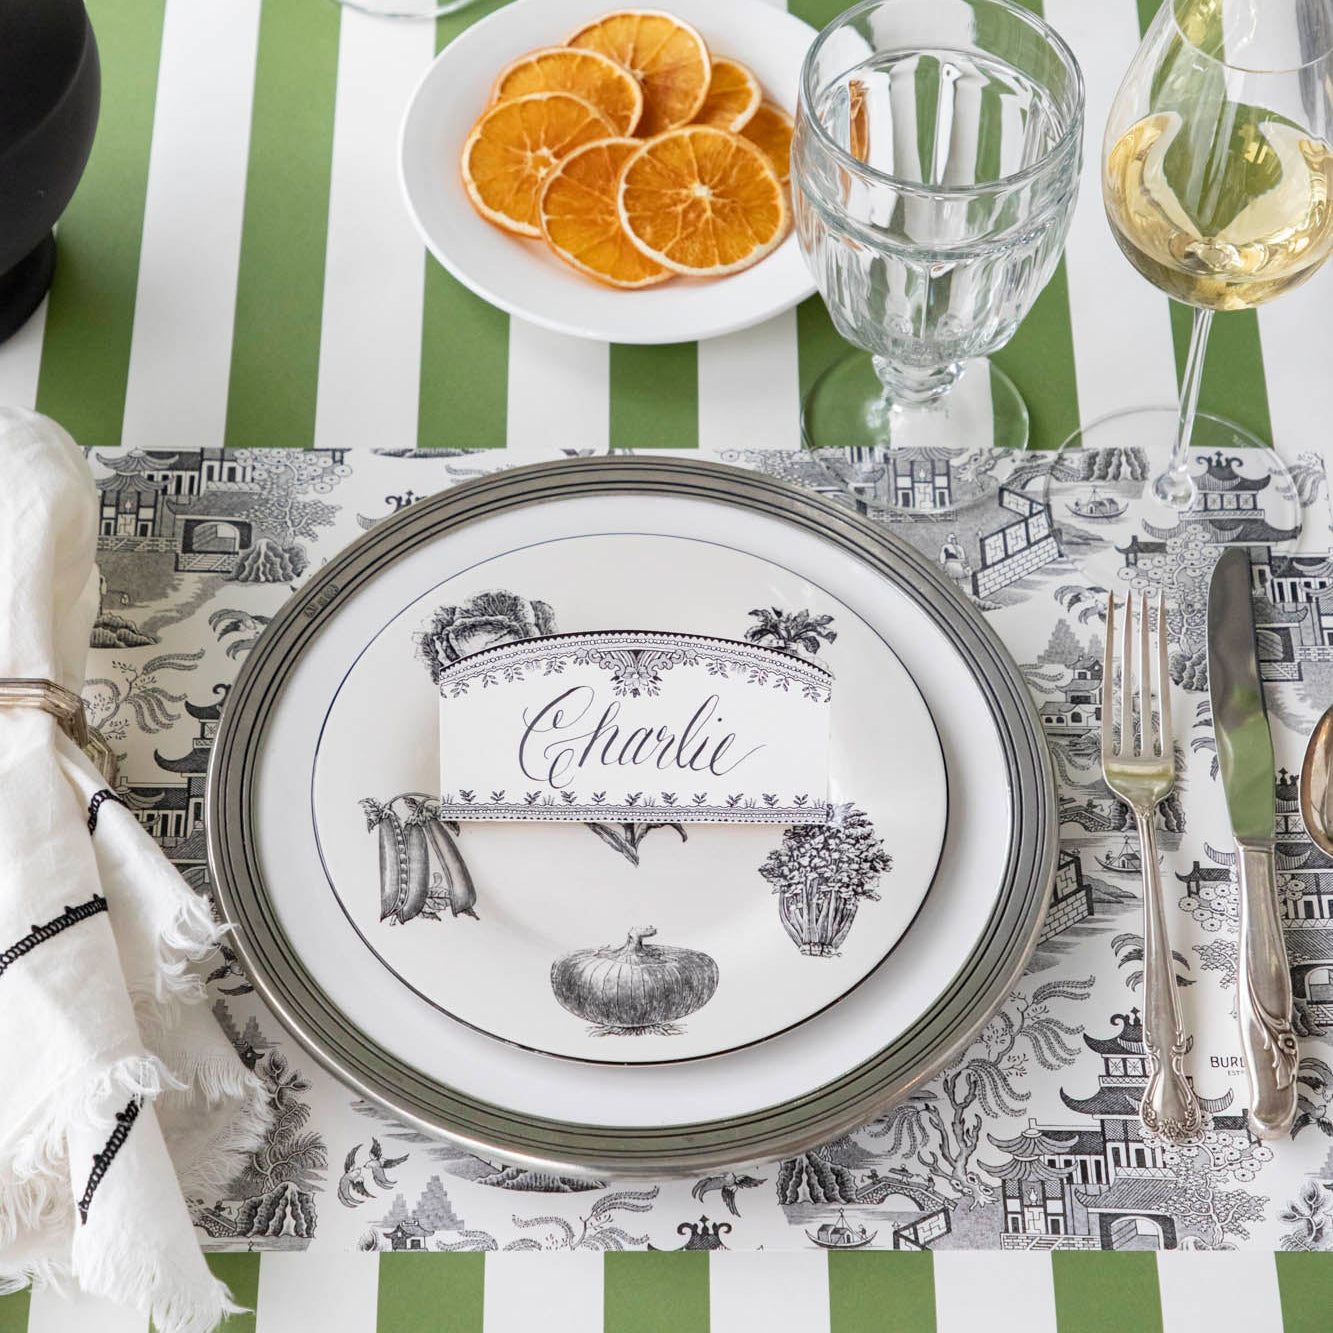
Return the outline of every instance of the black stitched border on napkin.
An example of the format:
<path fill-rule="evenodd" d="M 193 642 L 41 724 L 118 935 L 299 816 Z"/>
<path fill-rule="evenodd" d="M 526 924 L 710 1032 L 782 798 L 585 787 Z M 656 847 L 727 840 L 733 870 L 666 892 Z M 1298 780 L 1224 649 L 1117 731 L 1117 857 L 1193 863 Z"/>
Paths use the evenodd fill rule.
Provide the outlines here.
<path fill-rule="evenodd" d="M 94 793 L 89 804 L 87 820 L 87 826 L 90 834 L 94 833 L 97 826 L 100 807 L 107 801 L 111 801 L 124 807 L 129 808 L 123 798 L 115 792 L 108 788 L 103 788 Z"/>
<path fill-rule="evenodd" d="M 93 1156 L 93 1168 L 82 1196 L 77 1205 L 81 1221 L 86 1224 L 89 1209 L 94 1195 L 102 1179 L 127 1138 L 142 1106 L 142 1097 L 133 1097 L 124 1109 L 116 1113 L 116 1123 L 102 1150 Z"/>
<path fill-rule="evenodd" d="M 0 953 L 0 976 L 13 963 L 39 945 L 54 937 L 70 926 L 107 910 L 107 900 L 103 895 L 95 894 L 90 900 L 72 907 L 66 906 L 61 914 L 45 924 L 32 926 L 30 933 L 20 939 Z"/>

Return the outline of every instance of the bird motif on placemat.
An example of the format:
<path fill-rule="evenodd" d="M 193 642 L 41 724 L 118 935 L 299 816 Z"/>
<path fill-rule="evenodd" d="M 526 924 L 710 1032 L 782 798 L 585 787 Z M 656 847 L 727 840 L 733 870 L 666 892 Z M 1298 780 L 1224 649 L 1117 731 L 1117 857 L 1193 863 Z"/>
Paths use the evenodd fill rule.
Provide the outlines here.
<path fill-rule="evenodd" d="M 349 1207 L 356 1207 L 366 1200 L 375 1197 L 365 1185 L 365 1173 L 369 1173 L 374 1184 L 382 1189 L 394 1188 L 396 1182 L 388 1177 L 387 1171 L 407 1161 L 407 1154 L 394 1158 L 385 1158 L 379 1140 L 372 1138 L 369 1154 L 365 1162 L 357 1164 L 356 1159 L 361 1146 L 358 1142 L 347 1155 L 342 1175 L 337 1186 L 337 1196 L 340 1202 Z"/>
<path fill-rule="evenodd" d="M 715 1189 L 720 1191 L 722 1199 L 731 1214 L 735 1216 L 740 1216 L 736 1203 L 736 1194 L 738 1190 L 756 1187 L 765 1183 L 767 1178 L 758 1178 L 750 1175 L 728 1172 L 723 1174 L 706 1177 L 697 1181 L 691 1190 L 692 1197 L 702 1202 L 708 1193 Z"/>

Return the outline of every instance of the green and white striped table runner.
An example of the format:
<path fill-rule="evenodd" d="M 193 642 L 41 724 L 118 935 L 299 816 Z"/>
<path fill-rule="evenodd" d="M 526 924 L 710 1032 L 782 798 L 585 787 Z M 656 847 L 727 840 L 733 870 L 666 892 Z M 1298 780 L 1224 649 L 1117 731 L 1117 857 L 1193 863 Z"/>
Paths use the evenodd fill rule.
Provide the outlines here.
<path fill-rule="evenodd" d="M 980 1252 L 834 1254 L 761 1252 L 714 1254 L 560 1254 L 348 1255 L 273 1253 L 210 1256 L 210 1264 L 253 1313 L 226 1320 L 222 1333 L 708 1333 L 1326 1333 L 1333 1324 L 1333 1267 L 1324 1255 L 1170 1252 L 1159 1254 Z M 38 1294 L 0 1298 L 0 1333 L 147 1333 L 146 1321 L 117 1307 Z"/>
<path fill-rule="evenodd" d="M 800 392 L 841 346 L 817 299 L 756 329 L 699 344 L 652 348 L 611 346 L 549 334 L 492 310 L 427 259 L 399 201 L 395 171 L 396 130 L 408 93 L 441 44 L 503 0 L 485 0 L 439 23 L 385 22 L 318 0 L 88 0 L 104 61 L 103 115 L 89 170 L 60 227 L 60 269 L 48 304 L 0 353 L 0 401 L 35 406 L 61 419 L 84 444 L 160 447 L 235 445 L 549 445 L 594 447 L 795 446 Z M 998 358 L 1029 397 L 1037 445 L 1053 446 L 1078 424 L 1128 402 L 1169 401 L 1188 321 L 1122 261 L 1101 217 L 1096 158 L 1101 123 L 1155 0 L 1044 0 L 1044 13 L 1070 38 L 1087 72 L 1089 160 L 1066 260 L 1019 333 Z M 1218 318 L 1203 407 L 1232 415 L 1291 455 L 1316 446 L 1333 397 L 1327 377 L 1327 273 L 1270 308 Z M 791 0 L 791 8 L 818 27 L 838 12 L 842 0 Z"/>

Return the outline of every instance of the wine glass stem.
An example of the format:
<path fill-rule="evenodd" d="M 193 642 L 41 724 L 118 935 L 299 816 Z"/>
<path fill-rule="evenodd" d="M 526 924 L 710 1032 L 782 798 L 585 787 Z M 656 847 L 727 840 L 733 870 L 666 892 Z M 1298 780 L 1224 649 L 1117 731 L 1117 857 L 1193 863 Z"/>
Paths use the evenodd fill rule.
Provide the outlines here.
<path fill-rule="evenodd" d="M 1154 481 L 1154 493 L 1158 499 L 1183 512 L 1193 501 L 1196 489 L 1189 468 L 1189 453 L 1209 335 L 1214 311 L 1196 306 L 1194 310 L 1189 348 L 1179 394 L 1177 430 L 1168 469 Z"/>

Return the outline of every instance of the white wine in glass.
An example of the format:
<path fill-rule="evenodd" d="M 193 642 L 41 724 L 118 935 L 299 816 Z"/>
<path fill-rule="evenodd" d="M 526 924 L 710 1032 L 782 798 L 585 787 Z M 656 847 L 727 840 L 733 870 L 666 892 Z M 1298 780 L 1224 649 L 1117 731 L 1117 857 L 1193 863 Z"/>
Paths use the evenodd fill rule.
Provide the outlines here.
<path fill-rule="evenodd" d="M 1274 298 L 1310 277 L 1333 249 L 1333 214 L 1329 199 L 1333 175 L 1333 154 L 1326 143 L 1283 121 L 1252 118 L 1234 128 L 1244 148 L 1245 173 L 1259 182 L 1215 229 L 1204 233 L 1173 187 L 1167 164 L 1184 125 L 1178 113 L 1163 112 L 1141 119 L 1116 141 L 1106 158 L 1104 192 L 1107 215 L 1119 245 L 1134 266 L 1156 286 L 1181 302 L 1215 311 L 1241 310 Z"/>
<path fill-rule="evenodd" d="M 1202 493 L 1243 474 L 1254 505 L 1262 475 L 1268 477 L 1252 538 L 1280 545 L 1294 541 L 1301 523 L 1295 489 L 1275 452 L 1240 427 L 1197 412 L 1198 395 L 1213 313 L 1250 308 L 1272 299 L 1312 277 L 1333 248 L 1333 151 L 1329 145 L 1333 91 L 1333 0 L 1164 0 L 1113 103 L 1103 142 L 1103 197 L 1112 233 L 1131 264 L 1157 288 L 1194 308 L 1192 334 L 1176 408 L 1130 408 L 1086 427 L 1065 444 L 1053 470 L 1050 491 L 1056 512 L 1082 518 L 1074 493 L 1099 476 L 1119 479 L 1123 495 L 1108 487 L 1096 532 L 1078 534 L 1109 557 L 1144 534 L 1154 535 L 1222 500 Z"/>

